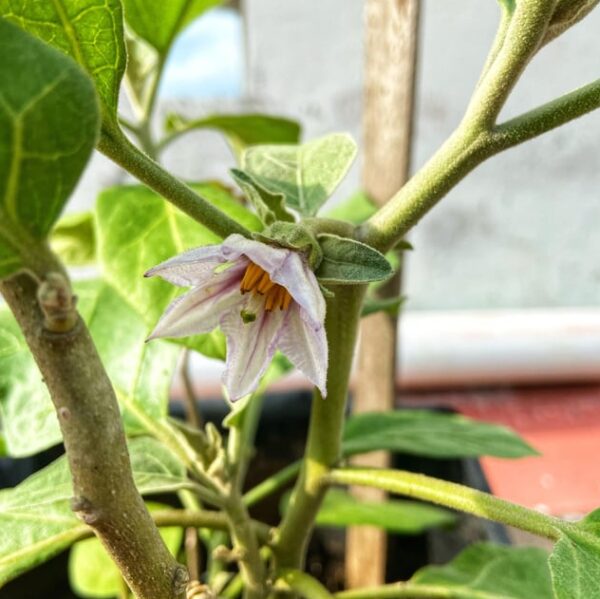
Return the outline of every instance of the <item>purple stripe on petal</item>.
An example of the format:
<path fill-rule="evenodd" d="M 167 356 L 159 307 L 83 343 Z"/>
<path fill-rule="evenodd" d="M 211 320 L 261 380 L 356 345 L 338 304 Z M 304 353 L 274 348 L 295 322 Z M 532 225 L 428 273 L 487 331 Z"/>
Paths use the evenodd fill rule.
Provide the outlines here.
<path fill-rule="evenodd" d="M 198 286 L 204 284 L 212 275 L 212 271 L 227 260 L 222 255 L 222 250 L 221 245 L 209 245 L 190 250 L 172 258 L 152 268 L 146 272 L 144 276 L 148 277 L 157 275 L 173 284 L 180 286 Z"/>
<path fill-rule="evenodd" d="M 209 332 L 218 326 L 223 313 L 235 307 L 237 309 L 245 303 L 245 299 L 240 290 L 240 281 L 245 268 L 244 264 L 231 267 L 224 272 L 213 276 L 210 284 L 195 288 L 172 302 L 159 321 L 149 339 L 160 337 L 180 337 Z"/>
<path fill-rule="evenodd" d="M 231 310 L 221 318 L 221 328 L 227 338 L 227 355 L 226 370 L 223 376 L 223 382 L 232 401 L 238 400 L 254 390 L 275 353 L 279 336 L 285 317 L 285 312 L 278 310 L 267 312 L 261 308 L 256 314 L 256 321 L 245 323 L 238 312 Z"/>
<path fill-rule="evenodd" d="M 292 305 L 278 341 L 278 347 L 290 360 L 320 391 L 323 397 L 327 396 L 326 385 L 328 363 L 328 345 L 325 330 L 322 324 L 315 326 L 310 320 L 306 318 L 301 307 L 297 305 Z"/>

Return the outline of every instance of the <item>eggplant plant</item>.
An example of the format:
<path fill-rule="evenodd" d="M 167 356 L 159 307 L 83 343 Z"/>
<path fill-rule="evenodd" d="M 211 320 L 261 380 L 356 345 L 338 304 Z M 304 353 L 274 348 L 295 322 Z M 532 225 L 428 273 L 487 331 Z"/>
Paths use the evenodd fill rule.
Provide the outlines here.
<path fill-rule="evenodd" d="M 300 126 L 289 119 L 264 115 L 169 116 L 159 137 L 153 127 L 158 86 L 171 46 L 182 30 L 219 0 L 54 0 L 50 1 L 0 0 L 0 289 L 6 305 L 0 308 L 0 364 L 1 450 L 7 456 L 24 457 L 64 441 L 65 455 L 0 496 L 0 586 L 71 547 L 71 582 L 81 596 L 162 599 L 225 597 L 388 598 L 600 599 L 600 510 L 577 522 L 564 521 L 457 484 L 406 471 L 349 467 L 348 457 L 377 450 L 398 451 L 440 457 L 482 455 L 516 458 L 536 452 L 510 430 L 457 416 L 416 410 L 346 417 L 349 379 L 360 317 L 377 309 L 398 309 L 398 301 L 374 302 L 369 289 L 394 275 L 388 252 L 460 181 L 486 159 L 600 108 L 600 79 L 508 121 L 499 121 L 499 113 L 531 58 L 594 9 L 598 0 L 501 0 L 498 33 L 460 125 L 431 158 L 382 208 L 369 210 L 358 225 L 338 207 L 335 218 L 324 216 L 323 207 L 356 157 L 356 143 L 343 132 L 300 143 Z M 452 509 L 512 526 L 554 541 L 553 551 L 474 544 L 445 567 L 426 566 L 406 582 L 334 593 L 303 569 L 307 545 L 315 526 L 365 524 L 407 532 L 453 521 Z M 250 489 L 244 485 L 266 388 L 294 367 L 315 387 L 304 457 Z M 223 391 L 229 410 L 221 431 L 192 417 L 187 424 L 168 418 L 168 396 L 171 379 L 182 353 L 194 352 L 225 361 Z M 179 137 L 203 127 L 222 131 L 233 149 L 231 182 L 182 181 L 160 164 L 160 153 Z M 140 182 L 104 189 L 91 213 L 59 218 L 95 147 Z M 248 509 L 293 481 L 293 490 L 275 527 L 253 519 Z M 182 529 L 195 530 L 207 554 L 206 570 L 191 577 L 180 556 Z M 349 485 L 373 487 L 435 506 L 395 498 L 380 504 L 363 503 L 342 490 Z M 94 263 L 96 276 L 70 281 L 69 266 Z M 122 83 L 135 115 L 126 119 L 118 110 Z M 175 507 L 147 500 L 155 495 L 173 494 Z M 355 198 L 346 211 L 356 212 Z"/>

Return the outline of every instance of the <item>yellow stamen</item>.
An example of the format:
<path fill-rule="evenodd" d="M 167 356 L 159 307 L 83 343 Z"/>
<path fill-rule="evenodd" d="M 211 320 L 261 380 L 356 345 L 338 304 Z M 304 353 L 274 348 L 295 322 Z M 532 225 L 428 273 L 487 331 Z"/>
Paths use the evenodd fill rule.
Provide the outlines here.
<path fill-rule="evenodd" d="M 250 263 L 246 270 L 240 286 L 242 293 L 245 293 L 249 291 L 255 290 L 255 286 L 262 276 L 264 272 L 259 266 L 253 263 Z"/>
<path fill-rule="evenodd" d="M 283 310 L 287 310 L 289 307 L 291 303 L 292 299 L 292 297 L 287 290 L 287 289 L 284 288 L 284 297 L 283 297 L 280 309 Z"/>
<path fill-rule="evenodd" d="M 278 308 L 281 310 L 287 310 L 291 304 L 292 298 L 286 288 L 272 281 L 268 273 L 259 266 L 251 262 L 247 267 L 240 285 L 240 290 L 242 294 L 249 292 L 253 292 L 255 294 L 264 295 L 264 306 L 266 311 L 271 311 Z"/>
<path fill-rule="evenodd" d="M 259 282 L 257 286 L 257 292 L 262 295 L 270 291 L 276 284 L 269 277 L 268 273 L 264 272 L 264 273 Z"/>

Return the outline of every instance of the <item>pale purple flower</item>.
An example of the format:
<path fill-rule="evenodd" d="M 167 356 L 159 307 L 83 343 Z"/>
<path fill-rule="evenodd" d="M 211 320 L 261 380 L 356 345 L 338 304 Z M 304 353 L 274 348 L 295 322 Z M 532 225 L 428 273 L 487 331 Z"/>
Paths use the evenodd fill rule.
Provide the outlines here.
<path fill-rule="evenodd" d="M 255 390 L 261 377 L 278 348 L 312 381 L 325 397 L 328 356 L 327 340 L 324 328 L 325 302 L 315 275 L 301 254 L 285 248 L 275 247 L 234 234 L 226 238 L 221 244 L 205 246 L 185 252 L 149 270 L 145 276 L 157 275 L 175 285 L 193 287 L 188 293 L 174 300 L 164 313 L 150 337 L 180 337 L 209 332 L 219 325 L 227 339 L 227 358 L 223 381 L 231 400 L 236 400 Z"/>

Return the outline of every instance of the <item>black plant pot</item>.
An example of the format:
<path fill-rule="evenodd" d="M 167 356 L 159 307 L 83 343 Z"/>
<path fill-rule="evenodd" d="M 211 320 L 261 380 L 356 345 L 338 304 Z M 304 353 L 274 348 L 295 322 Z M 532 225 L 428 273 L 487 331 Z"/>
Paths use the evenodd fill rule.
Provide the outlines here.
<path fill-rule="evenodd" d="M 265 478 L 302 456 L 309 421 L 311 396 L 307 390 L 270 395 L 266 399 L 256 439 L 257 450 L 248 473 L 247 488 L 251 488 Z M 445 563 L 473 541 L 486 540 L 507 544 L 509 540 L 505 527 L 462 514 L 453 529 L 435 529 L 425 534 L 413 535 L 388 535 L 388 571 L 386 575 L 389 582 L 408 578 L 419 568 L 429 563 Z M 68 551 L 13 581 L 0 590 L 0 599 L 76 599 L 69 586 L 67 571 Z M 308 552 L 307 569 L 333 591 L 343 588 L 345 544 L 343 530 L 319 528 L 315 531 Z M 393 467 L 426 474 L 466 485 L 485 491 L 489 489 L 478 461 L 473 459 L 461 460 L 442 460 L 395 454 L 392 458 Z M 22 460 L 0 459 L 0 488 L 13 486 L 60 455 L 62 448 L 56 447 L 36 456 Z M 275 525 L 279 517 L 279 503 L 285 489 L 252 507 L 252 516 Z M 199 402 L 199 409 L 204 420 L 219 426 L 226 414 L 226 405 L 220 400 Z M 184 410 L 182 404 L 174 403 L 170 411 L 174 417 L 184 418 Z"/>

